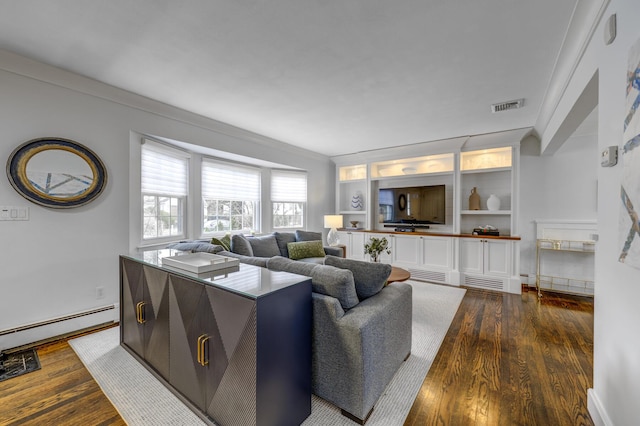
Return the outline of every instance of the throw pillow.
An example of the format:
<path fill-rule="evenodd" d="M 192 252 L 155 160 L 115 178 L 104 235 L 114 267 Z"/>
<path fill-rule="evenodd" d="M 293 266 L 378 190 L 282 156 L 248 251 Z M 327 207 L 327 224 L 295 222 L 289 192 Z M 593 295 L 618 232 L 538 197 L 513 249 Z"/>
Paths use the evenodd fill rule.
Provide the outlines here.
<path fill-rule="evenodd" d="M 244 235 L 240 234 L 234 234 L 231 238 L 231 252 L 247 256 L 253 256 L 252 248 L 247 239 Z"/>
<path fill-rule="evenodd" d="M 253 254 L 253 256 L 260 257 L 271 257 L 280 255 L 280 250 L 277 243 L 276 239 L 274 235 L 267 235 L 265 236 L 257 237 L 253 237 L 247 238 L 247 240 L 251 246 Z"/>
<path fill-rule="evenodd" d="M 288 232 L 282 233 L 278 232 L 274 232 L 273 235 L 275 236 L 278 246 L 280 250 L 280 255 L 287 258 L 289 257 L 288 251 L 287 244 L 291 242 L 296 242 L 296 235 L 292 232 Z"/>
<path fill-rule="evenodd" d="M 331 256 L 326 256 L 325 261 L 325 265 L 334 266 L 338 268 L 350 270 L 353 274 L 357 294 L 360 300 L 363 300 L 377 294 L 384 286 L 390 274 L 392 269 L 391 265 L 382 263 L 368 262 Z"/>
<path fill-rule="evenodd" d="M 314 257 L 324 257 L 325 255 L 322 243 L 319 239 L 318 241 L 307 241 L 288 243 L 287 246 L 289 254 L 289 258 L 295 260 Z"/>
<path fill-rule="evenodd" d="M 304 241 L 315 241 L 317 240 L 322 241 L 322 234 L 319 232 L 304 231 L 300 230 L 296 230 L 295 233 L 295 237 L 297 242 Z"/>
<path fill-rule="evenodd" d="M 231 238 L 229 234 L 228 234 L 223 237 L 219 239 L 215 237 L 211 239 L 211 244 L 216 244 L 221 246 L 227 251 L 231 251 L 231 242 L 230 240 Z"/>
<path fill-rule="evenodd" d="M 358 298 L 354 282 L 354 278 L 351 271 L 324 265 L 318 265 L 311 270 L 312 284 L 312 291 L 318 293 L 330 296 L 338 299 L 342 307 L 345 311 L 355 306 L 360 302 Z"/>

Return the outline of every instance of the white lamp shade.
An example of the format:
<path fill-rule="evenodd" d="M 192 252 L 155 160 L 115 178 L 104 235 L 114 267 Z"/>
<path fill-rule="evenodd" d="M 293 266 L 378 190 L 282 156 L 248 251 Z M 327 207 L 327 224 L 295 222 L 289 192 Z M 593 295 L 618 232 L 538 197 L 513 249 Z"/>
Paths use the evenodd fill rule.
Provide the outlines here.
<path fill-rule="evenodd" d="M 324 218 L 324 227 L 327 228 L 342 228 L 343 226 L 343 216 L 341 215 L 325 215 Z"/>

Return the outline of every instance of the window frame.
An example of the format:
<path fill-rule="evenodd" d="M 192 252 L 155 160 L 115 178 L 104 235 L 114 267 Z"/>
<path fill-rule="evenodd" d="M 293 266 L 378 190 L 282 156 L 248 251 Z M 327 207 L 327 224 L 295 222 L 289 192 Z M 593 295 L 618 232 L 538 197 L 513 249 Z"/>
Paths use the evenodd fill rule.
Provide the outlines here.
<path fill-rule="evenodd" d="M 263 196 L 262 185 L 262 170 L 258 167 L 212 157 L 203 156 L 200 169 L 201 174 L 200 191 L 200 206 L 201 218 L 199 226 L 199 232 L 202 237 L 211 237 L 223 235 L 227 233 L 242 233 L 246 234 L 255 233 L 259 233 L 263 227 L 261 213 L 262 200 Z M 244 199 L 237 198 L 237 192 L 227 198 L 207 198 L 210 192 L 207 188 L 208 173 L 206 168 L 217 164 L 221 166 L 221 170 L 225 170 L 230 173 L 236 174 L 246 172 L 247 177 L 255 180 L 258 187 L 249 192 L 255 192 L 257 198 L 253 199 L 250 198 Z M 229 221 L 230 225 L 229 229 L 210 231 L 206 230 L 205 225 L 209 216 L 207 210 L 209 201 L 213 201 L 225 203 L 229 203 Z M 233 203 L 243 203 L 240 211 L 244 211 L 244 204 L 253 203 L 253 222 L 251 227 L 246 226 L 239 229 L 232 229 L 233 217 L 243 217 L 245 213 L 234 214 Z M 233 187 L 234 180 L 230 177 L 224 177 L 232 180 L 228 184 Z M 227 220 L 225 218 L 216 220 Z M 213 173 L 220 173 L 219 170 Z"/>
<path fill-rule="evenodd" d="M 307 171 L 271 169 L 270 181 L 271 187 L 270 205 L 271 207 L 271 226 L 274 231 L 305 229 L 307 218 L 308 186 L 308 176 Z M 279 218 L 287 218 L 289 215 L 276 215 L 276 204 L 280 205 L 293 204 L 301 204 L 302 214 L 294 216 L 300 216 L 302 222 L 298 225 L 290 226 L 277 226 L 275 221 Z M 284 190 L 280 186 L 291 188 L 292 185 L 294 189 L 293 195 L 283 195 Z M 302 186 L 304 186 L 304 195 L 302 195 Z"/>
<path fill-rule="evenodd" d="M 188 223 L 190 211 L 188 204 L 190 189 L 190 179 L 191 163 L 190 165 L 191 156 L 189 152 L 172 147 L 160 142 L 143 137 L 140 149 L 140 206 L 141 210 L 140 219 L 140 239 L 142 247 L 154 245 L 186 238 L 188 234 Z M 179 160 L 184 166 L 184 187 L 182 191 L 176 189 L 166 192 L 158 190 L 145 190 L 145 181 L 144 164 L 145 150 L 149 150 L 153 155 L 164 156 L 173 160 Z M 159 203 L 161 198 L 169 198 L 170 205 L 172 199 L 177 199 L 179 204 L 177 218 L 179 231 L 173 234 L 160 236 L 150 237 L 145 237 L 146 218 L 151 216 L 145 215 L 145 197 L 155 197 L 155 202 L 157 211 L 155 217 L 157 223 L 163 221 L 161 213 L 159 209 Z M 170 207 L 170 218 L 172 212 Z"/>

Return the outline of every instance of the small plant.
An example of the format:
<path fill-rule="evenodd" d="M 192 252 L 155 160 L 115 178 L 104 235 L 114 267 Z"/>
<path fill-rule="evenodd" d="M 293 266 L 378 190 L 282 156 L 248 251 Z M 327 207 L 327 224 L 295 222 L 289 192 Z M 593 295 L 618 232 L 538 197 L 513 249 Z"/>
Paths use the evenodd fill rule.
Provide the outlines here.
<path fill-rule="evenodd" d="M 379 262 L 379 257 L 382 252 L 386 252 L 386 254 L 390 254 L 391 250 L 388 246 L 388 240 L 384 237 L 381 238 L 371 237 L 369 242 L 365 243 L 364 248 L 364 253 L 370 255 L 372 262 Z"/>

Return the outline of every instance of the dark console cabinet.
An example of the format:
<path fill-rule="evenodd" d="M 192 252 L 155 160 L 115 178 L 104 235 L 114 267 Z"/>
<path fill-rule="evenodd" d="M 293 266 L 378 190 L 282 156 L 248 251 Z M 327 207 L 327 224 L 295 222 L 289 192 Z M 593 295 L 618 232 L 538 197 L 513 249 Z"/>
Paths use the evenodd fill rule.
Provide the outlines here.
<path fill-rule="evenodd" d="M 240 265 L 239 271 L 220 276 L 203 277 L 161 267 L 161 258 L 121 256 L 121 344 L 160 379 L 205 421 L 214 421 L 220 425 L 299 425 L 311 412 L 311 282 L 309 278 L 247 265 Z M 140 301 L 143 307 L 146 322 L 140 323 Z M 142 292 L 137 284 L 132 287 L 132 282 L 144 283 Z"/>
<path fill-rule="evenodd" d="M 120 303 L 121 313 L 120 318 L 121 342 L 147 363 L 165 379 L 169 379 L 169 273 L 137 262 L 121 262 L 121 299 Z"/>

